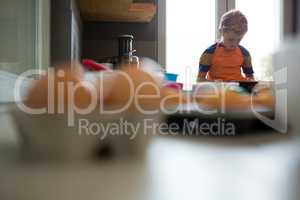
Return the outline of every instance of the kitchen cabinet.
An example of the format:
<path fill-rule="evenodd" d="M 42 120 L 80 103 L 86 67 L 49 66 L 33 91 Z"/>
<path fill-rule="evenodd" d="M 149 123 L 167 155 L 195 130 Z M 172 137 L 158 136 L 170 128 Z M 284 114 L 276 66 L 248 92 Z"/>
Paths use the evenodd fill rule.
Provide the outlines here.
<path fill-rule="evenodd" d="M 135 22 L 146 23 L 151 22 L 153 18 L 156 13 L 156 8 L 155 4 L 151 3 L 133 3 L 133 0 L 79 0 L 79 4 L 80 10 L 84 20 L 89 21 L 113 22 Z"/>

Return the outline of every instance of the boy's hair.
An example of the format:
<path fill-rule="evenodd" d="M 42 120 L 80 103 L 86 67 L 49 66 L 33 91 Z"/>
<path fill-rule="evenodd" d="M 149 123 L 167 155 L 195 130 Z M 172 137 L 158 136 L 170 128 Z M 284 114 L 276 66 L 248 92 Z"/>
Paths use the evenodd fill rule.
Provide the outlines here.
<path fill-rule="evenodd" d="M 248 30 L 248 21 L 246 17 L 243 13 L 238 10 L 231 10 L 223 15 L 221 18 L 220 24 L 219 26 L 219 30 L 224 32 L 228 32 L 232 31 L 240 35 L 245 34 Z"/>

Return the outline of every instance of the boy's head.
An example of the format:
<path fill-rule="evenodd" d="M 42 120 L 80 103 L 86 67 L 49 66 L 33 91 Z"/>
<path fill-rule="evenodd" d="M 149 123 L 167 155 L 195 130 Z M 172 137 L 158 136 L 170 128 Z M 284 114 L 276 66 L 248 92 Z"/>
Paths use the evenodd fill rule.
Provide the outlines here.
<path fill-rule="evenodd" d="M 225 48 L 229 49 L 233 49 L 237 47 L 244 36 L 247 33 L 248 29 L 248 23 L 247 19 L 244 14 L 237 10 L 231 10 L 223 15 L 220 22 L 219 29 L 220 32 L 222 36 L 222 41 L 224 44 Z"/>

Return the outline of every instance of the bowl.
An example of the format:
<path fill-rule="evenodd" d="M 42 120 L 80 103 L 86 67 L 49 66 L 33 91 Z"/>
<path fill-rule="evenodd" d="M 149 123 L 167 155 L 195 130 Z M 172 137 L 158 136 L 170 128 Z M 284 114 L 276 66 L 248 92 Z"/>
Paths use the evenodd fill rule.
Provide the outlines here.
<path fill-rule="evenodd" d="M 65 114 L 53 114 L 31 115 L 23 112 L 15 108 L 12 113 L 19 135 L 21 143 L 21 155 L 23 159 L 33 161 L 56 161 L 60 162 L 81 161 L 89 161 L 98 158 L 97 155 L 101 150 L 108 147 L 112 153 L 112 158 L 126 158 L 143 159 L 146 155 L 148 144 L 152 135 L 155 131 L 145 128 L 145 119 L 151 119 L 152 123 L 159 122 L 159 115 L 147 116 L 128 112 L 120 114 L 103 114 L 101 115 L 97 112 L 86 115 L 80 115 L 76 114 L 74 118 L 74 126 L 68 126 L 68 116 Z M 130 130 L 126 132 L 123 126 L 127 123 L 140 128 L 136 131 Z M 116 127 L 121 127 L 118 133 Z M 135 136 L 132 140 L 131 138 L 135 133 Z"/>
<path fill-rule="evenodd" d="M 175 82 L 177 81 L 178 75 L 178 74 L 169 73 L 165 73 L 164 76 L 166 81 Z"/>
<path fill-rule="evenodd" d="M 165 83 L 165 87 L 173 89 L 177 91 L 181 91 L 183 88 L 183 84 L 181 83 L 170 82 L 166 84 Z"/>

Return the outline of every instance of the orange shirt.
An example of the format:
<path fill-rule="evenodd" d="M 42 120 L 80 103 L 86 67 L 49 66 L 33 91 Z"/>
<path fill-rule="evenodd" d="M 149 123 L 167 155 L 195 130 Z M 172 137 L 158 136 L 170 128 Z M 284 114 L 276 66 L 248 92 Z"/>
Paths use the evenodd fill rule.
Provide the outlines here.
<path fill-rule="evenodd" d="M 199 77 L 201 73 L 207 73 L 207 80 L 234 81 L 238 81 L 245 80 L 245 76 L 242 73 L 241 69 L 245 75 L 253 75 L 253 71 L 251 62 L 251 58 L 250 54 L 244 47 L 240 46 L 233 50 L 225 50 L 224 46 L 220 44 L 216 43 L 207 49 L 202 55 L 200 60 L 199 71 Z"/>

